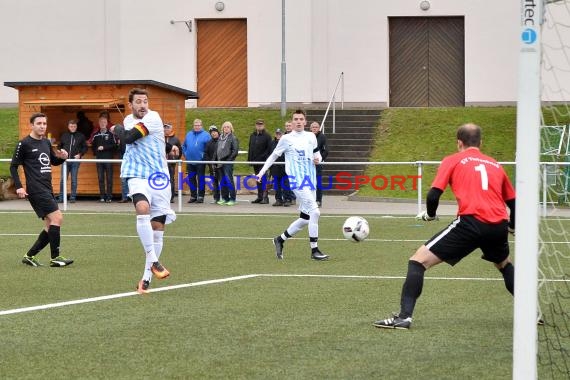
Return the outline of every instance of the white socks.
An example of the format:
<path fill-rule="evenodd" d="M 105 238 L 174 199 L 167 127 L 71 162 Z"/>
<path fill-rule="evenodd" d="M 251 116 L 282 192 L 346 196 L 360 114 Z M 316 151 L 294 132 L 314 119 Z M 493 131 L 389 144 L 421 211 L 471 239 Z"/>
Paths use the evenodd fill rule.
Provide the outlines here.
<path fill-rule="evenodd" d="M 310 217 L 308 225 L 308 233 L 310 238 L 318 238 L 319 234 L 319 226 L 318 224 L 320 215 L 320 211 L 317 207 L 317 209 L 312 210 L 309 215 Z M 317 247 L 317 243 L 315 242 L 311 242 L 311 248 L 315 248 Z"/>
<path fill-rule="evenodd" d="M 137 215 L 137 232 L 144 249 L 146 255 L 146 259 L 145 268 L 143 275 L 143 280 L 149 281 L 152 277 L 151 267 L 152 263 L 158 261 L 155 251 L 154 234 L 151 224 L 150 219 L 150 215 Z"/>
<path fill-rule="evenodd" d="M 154 230 L 153 232 L 154 248 L 157 259 L 157 261 L 160 256 L 162 251 L 163 245 L 163 239 L 164 231 L 160 231 Z"/>

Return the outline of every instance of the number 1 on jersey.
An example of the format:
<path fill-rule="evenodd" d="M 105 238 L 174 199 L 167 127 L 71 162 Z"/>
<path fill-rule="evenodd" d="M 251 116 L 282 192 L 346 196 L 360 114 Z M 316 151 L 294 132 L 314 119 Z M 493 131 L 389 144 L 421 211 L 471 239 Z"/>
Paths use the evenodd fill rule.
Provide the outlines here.
<path fill-rule="evenodd" d="M 488 177 L 487 173 L 486 168 L 483 164 L 479 164 L 474 168 L 475 170 L 481 173 L 481 184 L 482 190 L 488 190 Z"/>

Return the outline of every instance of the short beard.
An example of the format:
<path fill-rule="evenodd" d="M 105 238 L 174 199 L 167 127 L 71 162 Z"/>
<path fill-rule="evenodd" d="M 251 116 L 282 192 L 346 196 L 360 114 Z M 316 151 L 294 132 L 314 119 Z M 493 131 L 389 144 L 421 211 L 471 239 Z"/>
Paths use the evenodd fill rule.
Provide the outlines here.
<path fill-rule="evenodd" d="M 140 119 L 142 119 L 144 117 L 145 113 L 146 112 L 140 112 L 143 110 L 139 110 L 135 112 L 135 116 Z"/>

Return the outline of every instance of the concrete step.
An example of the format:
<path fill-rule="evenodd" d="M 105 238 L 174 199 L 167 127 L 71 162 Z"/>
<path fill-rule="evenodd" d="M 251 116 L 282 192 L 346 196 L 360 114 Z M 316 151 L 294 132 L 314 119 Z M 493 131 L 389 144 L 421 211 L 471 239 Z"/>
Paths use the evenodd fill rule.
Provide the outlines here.
<path fill-rule="evenodd" d="M 347 150 L 356 149 L 360 150 L 362 146 L 363 147 L 370 147 L 374 140 L 371 136 L 370 138 L 357 139 L 351 140 L 337 141 L 333 141 L 327 140 L 327 147 L 329 150 Z"/>
<path fill-rule="evenodd" d="M 338 157 L 340 158 L 334 157 L 329 157 L 331 156 L 327 157 L 327 162 L 329 162 L 331 164 L 341 162 L 361 162 L 368 161 L 368 159 L 365 160 L 360 157 L 349 157 L 351 156 L 345 157 Z"/>
<path fill-rule="evenodd" d="M 343 127 L 357 126 L 361 126 L 374 127 L 376 124 L 377 119 L 370 120 L 362 119 L 340 120 L 337 119 L 336 123 L 336 127 L 339 127 L 339 125 Z M 332 126 L 332 120 L 331 122 L 327 121 L 326 126 Z"/>
<path fill-rule="evenodd" d="M 380 117 L 376 115 L 367 115 L 363 116 L 355 115 L 335 115 L 335 118 L 333 119 L 333 115 L 329 114 L 324 122 L 331 125 L 333 120 L 336 120 L 337 124 L 346 122 L 355 121 L 364 121 L 371 124 L 377 124 Z M 323 116 L 312 117 L 307 116 L 307 122 L 317 121 L 320 123 L 323 119 L 324 114 Z"/>
<path fill-rule="evenodd" d="M 351 135 L 357 137 L 359 133 L 363 133 L 373 135 L 376 133 L 376 128 L 368 126 L 363 126 L 345 127 L 337 125 L 334 130 L 334 133 L 332 126 L 325 126 L 325 132 L 324 132 L 328 140 L 329 136 L 332 138 L 340 138 L 344 137 L 345 138 Z"/>
<path fill-rule="evenodd" d="M 374 136 L 376 133 L 376 129 L 369 127 L 364 126 L 358 127 L 343 127 L 341 128 L 337 125 L 333 131 L 332 126 L 325 126 L 324 133 L 327 139 L 346 139 L 352 137 L 359 137 L 361 134 L 367 137 Z"/>
<path fill-rule="evenodd" d="M 374 141 L 380 116 L 380 110 L 350 109 L 352 110 L 335 110 L 335 133 L 333 133 L 332 116 L 332 111 L 329 112 L 325 121 L 324 132 L 327 138 L 327 144 L 329 151 L 326 165 L 323 165 L 323 185 L 328 186 L 331 181 L 333 188 L 325 191 L 332 193 L 341 194 L 351 194 L 354 190 L 339 190 L 334 186 L 338 185 L 342 188 L 347 189 L 347 178 L 343 178 L 341 182 L 337 181 L 336 175 L 340 172 L 348 173 L 349 177 L 363 174 L 367 165 L 351 165 L 350 162 L 368 162 L 370 151 Z M 308 110 L 306 120 L 322 122 L 325 110 Z M 335 164 L 335 162 L 345 162 L 345 164 Z"/>
<path fill-rule="evenodd" d="M 332 135 L 325 134 L 328 143 L 337 142 L 344 144 L 349 143 L 359 144 L 362 141 L 368 141 L 369 144 L 373 141 L 371 141 L 375 136 L 374 132 L 344 133 L 337 133 Z"/>
<path fill-rule="evenodd" d="M 327 162 L 354 161 L 368 161 L 369 154 L 369 150 L 354 151 L 334 152 L 330 152 L 327 158 Z M 334 160 L 328 159 L 333 156 Z"/>
<path fill-rule="evenodd" d="M 334 141 L 327 141 L 327 147 L 329 151 L 333 151 L 333 150 L 337 151 L 342 150 L 340 151 L 353 150 L 351 149 L 362 150 L 364 146 L 370 148 L 373 142 L 373 138 L 368 138 L 370 139 L 365 139 L 350 141 L 343 142 L 338 144 Z"/>
<path fill-rule="evenodd" d="M 342 109 L 336 108 L 335 111 L 336 115 L 375 115 L 379 116 L 381 114 L 381 110 L 377 109 Z M 308 115 L 319 115 L 323 116 L 327 110 L 324 109 L 317 109 L 313 110 L 307 110 L 306 113 Z M 328 112 L 329 116 L 333 113 L 332 107 Z"/>
<path fill-rule="evenodd" d="M 370 140 L 373 135 L 371 134 L 367 134 L 363 135 L 359 134 L 354 135 L 352 134 L 336 134 L 330 136 L 332 137 L 327 136 L 327 142 L 333 142 L 339 145 L 360 145 L 363 143 L 368 144 L 371 142 Z"/>

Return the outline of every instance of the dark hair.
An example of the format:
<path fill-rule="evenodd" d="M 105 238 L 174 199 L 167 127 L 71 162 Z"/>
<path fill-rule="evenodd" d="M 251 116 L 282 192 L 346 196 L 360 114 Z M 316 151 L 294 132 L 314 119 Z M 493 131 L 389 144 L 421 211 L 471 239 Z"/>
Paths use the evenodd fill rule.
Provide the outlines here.
<path fill-rule="evenodd" d="M 109 112 L 104 110 L 100 112 L 98 117 L 101 118 L 103 117 L 110 121 L 110 116 Z"/>
<path fill-rule="evenodd" d="M 146 95 L 148 98 L 148 93 L 146 89 L 140 88 L 134 88 L 130 90 L 129 95 L 129 103 L 132 103 L 133 100 L 135 95 Z"/>
<path fill-rule="evenodd" d="M 306 113 L 305 111 L 301 109 L 298 109 L 294 111 L 293 114 L 293 115 L 296 114 L 302 114 L 306 119 Z"/>
<path fill-rule="evenodd" d="M 31 115 L 30 120 L 30 124 L 34 124 L 36 118 L 43 117 L 47 118 L 46 114 L 39 112 Z"/>
<path fill-rule="evenodd" d="M 481 128 L 477 125 L 472 123 L 468 123 L 463 125 L 458 129 L 457 134 L 457 139 L 463 143 L 465 147 L 479 147 L 481 143 Z"/>

